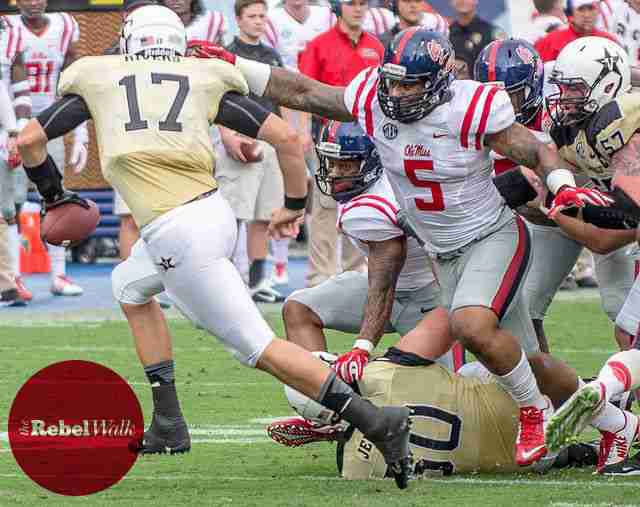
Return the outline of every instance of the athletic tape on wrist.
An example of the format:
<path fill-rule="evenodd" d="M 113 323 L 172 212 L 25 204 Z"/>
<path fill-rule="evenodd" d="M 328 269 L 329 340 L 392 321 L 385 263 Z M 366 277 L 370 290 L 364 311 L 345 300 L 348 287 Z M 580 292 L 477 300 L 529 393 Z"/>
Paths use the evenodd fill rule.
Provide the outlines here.
<path fill-rule="evenodd" d="M 567 186 L 576 187 L 576 184 L 574 176 L 569 170 L 565 169 L 557 169 L 549 173 L 546 179 L 547 186 L 552 193 L 557 194 L 558 190 L 563 186 Z"/>
<path fill-rule="evenodd" d="M 375 347 L 373 343 L 368 340 L 364 339 L 357 339 L 354 344 L 353 348 L 356 348 L 361 349 L 366 351 L 370 354 L 373 351 Z"/>

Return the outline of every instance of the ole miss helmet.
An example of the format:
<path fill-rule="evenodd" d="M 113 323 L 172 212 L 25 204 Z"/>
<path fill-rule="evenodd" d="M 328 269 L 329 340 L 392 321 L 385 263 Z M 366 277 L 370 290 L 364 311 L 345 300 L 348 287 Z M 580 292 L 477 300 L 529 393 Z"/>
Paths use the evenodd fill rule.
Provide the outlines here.
<path fill-rule="evenodd" d="M 516 115 L 516 121 L 525 125 L 533 120 L 542 107 L 543 102 L 544 67 L 541 57 L 531 44 L 521 39 L 510 39 L 506 40 L 497 40 L 487 45 L 479 55 L 474 66 L 474 79 L 481 82 L 499 82 L 510 95 Z"/>
<path fill-rule="evenodd" d="M 447 38 L 440 34 L 422 27 L 412 27 L 399 32 L 385 51 L 383 64 L 380 68 L 377 95 L 383 113 L 391 119 L 406 123 L 415 122 L 425 117 L 438 106 L 450 99 L 449 85 L 455 77 L 453 73 L 455 56 L 453 47 Z M 390 92 L 394 82 L 409 84 L 421 83 L 424 88 L 418 93 L 393 97 Z"/>
<path fill-rule="evenodd" d="M 324 194 L 332 197 L 340 203 L 345 203 L 355 196 L 361 194 L 373 185 L 382 176 L 382 165 L 376 149 L 373 143 L 357 123 L 344 123 L 336 121 L 330 121 L 324 128 L 320 136 L 320 141 L 316 146 L 319 162 L 319 169 L 315 176 L 316 182 L 320 191 Z M 340 171 L 338 175 L 331 165 L 331 160 L 350 160 L 359 162 L 359 170 L 354 174 L 343 175 Z"/>

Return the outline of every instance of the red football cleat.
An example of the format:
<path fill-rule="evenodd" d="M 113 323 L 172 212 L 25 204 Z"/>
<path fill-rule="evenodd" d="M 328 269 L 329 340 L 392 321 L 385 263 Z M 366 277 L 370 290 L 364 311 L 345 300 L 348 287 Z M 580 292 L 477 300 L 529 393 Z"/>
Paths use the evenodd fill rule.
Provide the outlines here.
<path fill-rule="evenodd" d="M 344 426 L 339 423 L 335 425 L 323 425 L 317 424 L 300 417 L 292 417 L 292 418 L 276 421 L 267 426 L 267 433 L 274 441 L 288 447 L 296 447 L 315 442 L 328 441 L 335 441 L 339 439 L 344 432 Z"/>
<path fill-rule="evenodd" d="M 541 459 L 547 452 L 545 441 L 545 426 L 553 411 L 553 407 L 549 399 L 545 397 L 547 403 L 547 407 L 543 409 L 539 409 L 533 406 L 520 407 L 519 429 L 516 441 L 516 461 L 519 466 L 529 466 Z"/>

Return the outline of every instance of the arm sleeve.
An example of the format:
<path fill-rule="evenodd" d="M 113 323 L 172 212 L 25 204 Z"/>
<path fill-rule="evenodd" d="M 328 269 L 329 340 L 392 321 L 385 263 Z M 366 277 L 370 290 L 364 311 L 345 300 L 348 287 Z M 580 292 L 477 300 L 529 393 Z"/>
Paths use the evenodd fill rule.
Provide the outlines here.
<path fill-rule="evenodd" d="M 10 131 L 16 131 L 17 128 L 16 123 L 16 118 L 12 102 L 7 89 L 4 83 L 0 81 L 0 126 L 4 129 Z"/>
<path fill-rule="evenodd" d="M 49 141 L 64 135 L 91 118 L 89 110 L 84 100 L 79 95 L 66 95 L 52 104 L 51 106 L 38 115 L 37 119 L 45 132 Z"/>
<path fill-rule="evenodd" d="M 223 97 L 216 117 L 214 123 L 231 129 L 252 138 L 256 138 L 261 127 L 271 113 L 249 97 L 240 94 L 236 92 L 227 92 Z"/>

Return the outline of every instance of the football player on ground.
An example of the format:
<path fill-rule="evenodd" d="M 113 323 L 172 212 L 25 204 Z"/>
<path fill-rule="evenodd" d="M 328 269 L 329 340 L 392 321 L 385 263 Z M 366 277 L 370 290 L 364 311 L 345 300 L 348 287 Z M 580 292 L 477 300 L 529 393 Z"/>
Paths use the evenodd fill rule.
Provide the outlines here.
<path fill-rule="evenodd" d="M 397 199 L 416 223 L 429 251 L 437 255 L 436 272 L 443 293 L 445 306 L 449 307 L 452 332 L 496 377 L 497 381 L 516 401 L 520 409 L 519 434 L 516 443 L 516 461 L 523 466 L 533 463 L 546 454 L 543 425 L 553 409 L 550 403 L 540 392 L 521 346 L 532 353 L 538 351 L 538 344 L 521 290 L 530 259 L 530 240 L 525 223 L 509 209 L 493 184 L 490 153 L 492 149 L 519 164 L 534 168 L 556 194 L 557 202 L 580 204 L 585 200 L 605 205 L 610 201 L 597 190 L 567 185 L 556 153 L 516 121 L 508 94 L 497 87 L 472 81 L 453 80 L 454 52 L 449 41 L 437 33 L 412 27 L 398 34 L 388 49 L 382 67 L 365 69 L 346 87 L 331 87 L 297 74 L 238 58 L 220 48 L 199 45 L 198 53 L 206 57 L 219 57 L 235 63 L 247 78 L 253 92 L 270 98 L 284 106 L 344 121 L 357 120 L 374 142 Z"/>
<path fill-rule="evenodd" d="M 512 451 L 517 432 L 518 406 L 487 370 L 478 363 L 468 363 L 456 374 L 434 363 L 433 344 L 424 339 L 429 326 L 426 319 L 382 356 L 369 363 L 357 385 L 361 393 L 377 404 L 393 404 L 407 406 L 413 410 L 413 422 L 410 440 L 416 460 L 414 472 L 449 475 L 453 473 L 486 472 L 510 473 L 519 470 Z M 269 426 L 271 438 L 287 446 L 296 446 L 323 440 L 348 441 L 344 447 L 338 445 L 338 462 L 342 464 L 342 476 L 349 479 L 363 479 L 385 476 L 386 467 L 381 457 L 366 438 L 356 431 L 354 435 L 337 417 L 293 390 L 284 388 L 292 408 L 319 426 L 338 428 L 331 433 L 309 435 L 303 426 L 282 428 L 279 420 Z M 628 475 L 621 469 L 638 429 L 638 417 L 608 402 L 596 419 L 586 421 L 607 436 L 605 444 L 601 444 L 597 457 L 594 449 L 590 453 L 599 473 L 610 475 Z M 584 384 L 573 369 L 550 355 L 540 354 L 531 359 L 531 366 L 542 389 L 548 392 L 557 408 Z M 557 455 L 552 453 L 534 467 L 543 472 L 553 465 L 558 466 L 582 448 L 584 453 L 589 446 L 580 446 Z M 616 432 L 622 423 L 630 427 L 628 432 Z M 335 356 L 323 354 L 325 361 L 335 361 Z M 282 438 L 282 429 L 287 430 L 286 439 Z M 444 344 L 447 335 L 441 335 Z"/>
<path fill-rule="evenodd" d="M 16 4 L 21 14 L 12 17 L 11 21 L 22 30 L 25 65 L 29 75 L 33 114 L 38 115 L 53 103 L 56 97 L 56 88 L 61 71 L 78 58 L 79 25 L 73 17 L 66 13 L 46 14 L 47 0 L 17 0 Z M 82 294 L 83 289 L 66 276 L 65 246 L 47 245 L 51 263 L 51 292 L 58 296 L 77 296 Z M 84 124 L 75 129 L 69 161 L 75 173 L 82 171 L 86 165 L 88 154 L 88 131 Z M 64 171 L 65 163 L 65 141 L 61 138 L 52 143 L 49 148 L 60 171 Z"/>
<path fill-rule="evenodd" d="M 614 210 L 632 205 L 628 195 L 620 189 L 616 189 L 612 178 L 630 173 L 638 169 L 637 153 L 640 146 L 640 135 L 635 133 L 640 126 L 640 95 L 631 92 L 630 71 L 627 55 L 621 47 L 609 40 L 598 37 L 586 37 L 569 44 L 562 50 L 555 63 L 549 81 L 558 87 L 558 92 L 547 97 L 548 110 L 553 124 L 550 134 L 564 160 L 569 163 L 573 171 L 588 176 L 596 187 L 605 192 L 610 192 L 617 202 Z M 627 348 L 636 332 L 638 323 L 617 318 L 634 282 L 635 274 L 635 258 L 627 254 L 627 248 L 623 247 L 607 255 L 596 255 L 596 266 L 604 309 L 611 319 L 617 322 L 616 337 L 621 348 Z M 571 185 L 575 181 L 572 172 L 567 171 L 563 177 L 564 183 Z M 550 211 L 551 217 L 563 209 L 562 205 Z M 613 212 L 607 209 L 603 214 L 608 215 Z"/>
<path fill-rule="evenodd" d="M 498 156 L 494 167 L 497 175 L 504 175 L 496 180 L 496 184 L 505 186 L 504 198 L 512 207 L 518 205 L 518 212 L 526 218 L 535 244 L 532 265 L 524 287 L 530 304 L 530 312 L 542 350 L 548 352 L 548 342 L 544 333 L 543 320 L 550 303 L 560 286 L 575 264 L 584 244 L 595 253 L 596 266 L 603 305 L 612 321 L 620 316 L 620 309 L 633 281 L 635 269 L 633 257 L 627 255 L 625 246 L 634 241 L 634 231 L 607 231 L 592 225 L 588 228 L 583 222 L 574 220 L 568 216 L 562 216 L 558 225 L 540 210 L 540 200 L 536 199 L 523 206 L 509 184 L 517 176 L 521 182 L 525 179 L 517 173 L 504 174 L 506 170 L 516 169 L 516 164 Z M 518 121 L 529 128 L 542 142 L 552 142 L 543 125 L 543 96 L 544 74 L 542 63 L 537 51 L 528 43 L 522 40 L 512 39 L 504 41 L 496 41 L 487 46 L 479 56 L 474 69 L 475 78 L 479 81 L 503 83 L 512 100 Z M 618 328 L 615 336 L 621 344 L 629 344 L 627 334 Z M 529 179 L 536 178 L 529 170 L 523 169 Z M 531 188 L 522 195 L 535 195 L 535 189 Z"/>
<path fill-rule="evenodd" d="M 62 98 L 29 123 L 19 137 L 18 144 L 27 174 L 41 193 L 45 210 L 68 203 L 85 204 L 77 195 L 64 190 L 56 164 L 46 150 L 48 140 L 62 135 L 90 117 L 94 120 L 104 177 L 119 190 L 140 228 L 141 238 L 134 247 L 131 256 L 114 270 L 114 291 L 121 296 L 140 296 L 140 285 L 149 282 L 135 268 L 143 267 L 145 272 L 160 278 L 161 284 L 190 319 L 217 337 L 243 364 L 264 370 L 353 422 L 382 451 L 401 489 L 407 486 L 411 461 L 409 450 L 409 409 L 396 407 L 379 408 L 361 398 L 323 363 L 307 351 L 287 341 L 276 338 L 245 289 L 244 283 L 229 259 L 236 241 L 236 222 L 231 209 L 217 191 L 213 172 L 215 159 L 209 137 L 209 124 L 216 121 L 243 133 L 266 140 L 279 147 L 286 194 L 284 206 L 274 212 L 270 230 L 277 237 L 294 235 L 305 208 L 307 188 L 304 161 L 298 137 L 280 120 L 246 97 L 250 89 L 241 74 L 228 63 L 184 58 L 187 47 L 186 29 L 176 14 L 163 6 L 144 6 L 126 17 L 121 36 L 121 55 L 82 58 L 65 71 L 58 89 Z M 145 300 L 123 307 L 133 333 L 153 334 L 155 343 L 160 335 L 170 345 L 169 331 L 161 310 L 151 298 L 155 286 Z M 158 372 L 157 384 L 161 386 L 163 370 Z"/>
<path fill-rule="evenodd" d="M 7 246 L 11 269 L 10 276 L 14 277 L 17 294 L 15 304 L 20 305 L 32 300 L 32 293 L 26 288 L 20 275 L 19 258 L 20 243 L 17 219 L 18 212 L 16 208 L 26 201 L 26 176 L 23 170 L 19 168 L 20 162 L 17 151 L 10 153 L 8 146 L 8 138 L 6 130 L 0 133 L 0 205 L 2 209 L 2 218 L 8 225 L 8 237 Z M 31 109 L 30 86 L 22 52 L 24 43 L 23 29 L 15 24 L 10 16 L 2 16 L 0 20 L 0 76 L 6 88 L 13 98 L 14 109 L 17 120 L 17 127 L 20 131 L 26 124 L 31 115 Z"/>
<path fill-rule="evenodd" d="M 556 413 L 547 427 L 547 441 L 550 448 L 557 450 L 570 443 L 581 433 L 586 426 L 601 418 L 603 413 L 608 410 L 607 402 L 614 396 L 640 388 L 640 349 L 634 349 L 615 353 L 606 363 L 595 380 L 582 386 Z M 612 460 L 599 470 L 610 475 L 640 475 L 640 452 L 633 456 L 623 460 Z M 608 447 L 621 455 L 628 455 L 633 439 L 624 438 L 618 433 L 603 433 L 601 448 Z M 619 420 L 618 425 L 628 425 L 629 413 L 623 412 L 624 418 Z M 638 438 L 638 426 L 636 421 L 634 438 Z"/>

